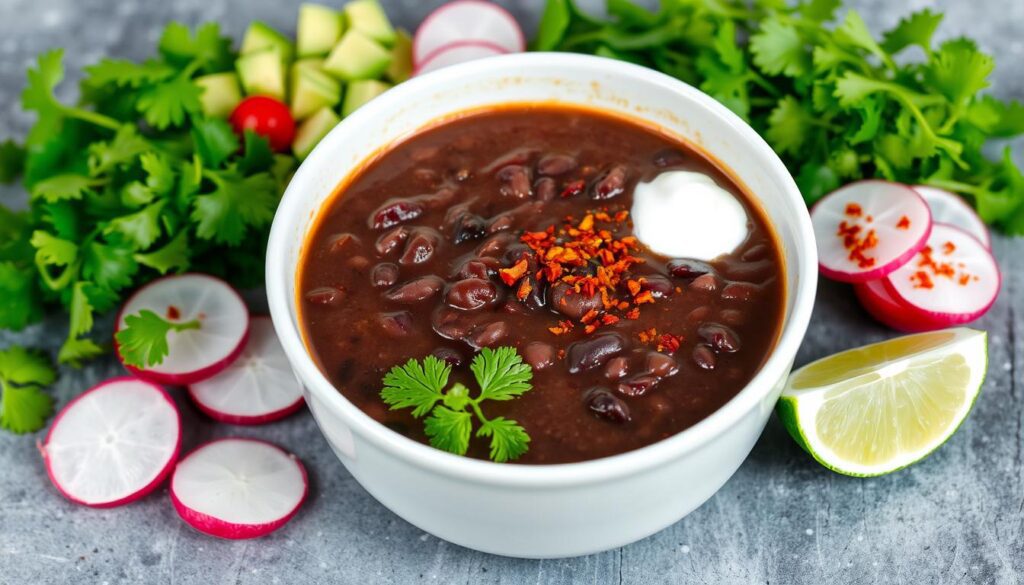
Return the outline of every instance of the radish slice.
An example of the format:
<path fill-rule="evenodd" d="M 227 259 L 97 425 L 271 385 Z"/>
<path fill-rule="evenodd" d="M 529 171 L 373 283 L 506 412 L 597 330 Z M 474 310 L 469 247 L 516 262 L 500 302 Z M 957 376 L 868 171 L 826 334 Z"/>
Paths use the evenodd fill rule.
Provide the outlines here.
<path fill-rule="evenodd" d="M 302 388 L 295 376 L 275 332 L 270 317 L 258 316 L 251 319 L 249 339 L 240 357 L 216 376 L 189 386 L 189 394 L 199 409 L 215 420 L 232 424 L 247 425 L 268 423 L 277 420 L 297 411 L 303 404 Z"/>
<path fill-rule="evenodd" d="M 200 532 L 226 539 L 243 539 L 263 536 L 281 527 L 295 515 L 307 495 L 308 481 L 305 469 L 296 457 L 269 443 L 253 439 L 229 438 L 213 441 L 197 448 L 178 463 L 171 480 L 170 494 L 174 507 L 183 520 Z"/>
<path fill-rule="evenodd" d="M 185 385 L 208 378 L 220 372 L 237 358 L 244 348 L 249 328 L 249 315 L 247 307 L 238 293 L 224 281 L 208 275 L 194 273 L 166 277 L 156 280 L 140 289 L 123 306 L 117 320 L 117 331 L 125 327 L 125 318 L 147 309 L 169 321 L 183 323 L 198 320 L 200 327 L 177 332 L 172 330 L 167 337 L 169 351 L 161 363 L 145 369 L 141 369 L 125 364 L 126 369 L 138 376 L 160 384 Z M 124 363 L 115 339 L 118 357 Z"/>
<path fill-rule="evenodd" d="M 929 186 L 916 185 L 911 187 L 920 194 L 929 205 L 934 222 L 952 225 L 965 231 L 982 242 L 987 248 L 991 249 L 991 236 L 986 225 L 971 206 L 961 197 L 949 191 Z"/>
<path fill-rule="evenodd" d="M 448 3 L 435 10 L 424 20 L 415 33 L 413 43 L 413 60 L 417 68 L 421 67 L 432 55 L 449 44 L 469 41 L 480 42 L 494 46 L 502 52 L 522 52 L 526 50 L 525 35 L 515 19 L 507 10 L 493 3 L 479 0 L 457 0 Z"/>
<path fill-rule="evenodd" d="M 941 322 L 942 327 L 966 323 L 979 317 L 987 311 L 995 301 L 1001 286 L 1001 276 L 996 262 L 990 251 L 978 240 L 966 232 L 954 226 L 936 223 L 925 247 L 908 263 L 885 278 L 886 288 L 893 298 L 913 308 L 918 314 Z"/>
<path fill-rule="evenodd" d="M 854 291 L 861 304 L 870 315 L 883 324 L 895 330 L 911 333 L 921 332 L 945 328 L 944 324 L 940 321 L 921 313 L 912 307 L 893 297 L 888 290 L 884 279 L 853 284 Z"/>
<path fill-rule="evenodd" d="M 826 277 L 845 282 L 863 282 L 883 277 L 900 267 L 923 248 L 931 230 L 931 216 L 927 203 L 912 189 L 902 184 L 880 181 L 861 181 L 838 189 L 818 202 L 810 212 L 818 248 L 820 272 Z"/>
<path fill-rule="evenodd" d="M 181 423 L 177 407 L 163 389 L 151 383 L 131 377 L 118 377 L 103 382 L 75 398 L 57 415 L 41 449 L 50 480 L 60 493 L 71 501 L 88 506 L 103 508 L 123 505 L 138 499 L 153 491 L 169 474 L 179 453 L 181 438 Z"/>
<path fill-rule="evenodd" d="M 489 43 L 474 41 L 462 41 L 448 44 L 432 54 L 418 66 L 415 72 L 417 76 L 449 66 L 506 53 L 501 48 Z"/>

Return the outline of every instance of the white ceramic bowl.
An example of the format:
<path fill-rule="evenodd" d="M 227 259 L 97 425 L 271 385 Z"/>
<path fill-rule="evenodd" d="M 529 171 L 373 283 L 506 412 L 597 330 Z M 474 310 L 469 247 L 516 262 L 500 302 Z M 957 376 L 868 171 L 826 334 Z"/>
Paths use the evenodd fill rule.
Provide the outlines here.
<path fill-rule="evenodd" d="M 271 315 L 285 350 L 306 391 L 306 400 L 325 437 L 345 466 L 367 491 L 401 517 L 433 535 L 470 548 L 508 556 L 546 558 L 591 554 L 639 540 L 674 523 L 712 496 L 742 463 L 766 424 L 809 322 L 817 281 L 817 259 L 809 217 L 794 181 L 770 147 L 736 115 L 697 89 L 655 71 L 622 62 L 572 54 L 530 53 L 491 58 L 448 68 L 408 81 L 374 100 L 344 120 L 318 146 L 297 171 L 277 211 L 270 238 L 266 274 Z M 372 154 L 440 118 L 468 109 L 511 102 L 554 102 L 594 106 L 657 124 L 693 143 L 723 162 L 765 209 L 785 253 L 787 294 L 786 314 L 780 340 L 767 362 L 746 388 L 719 410 L 689 429 L 653 445 L 616 456 L 580 463 L 536 466 L 499 464 L 454 456 L 406 438 L 377 423 L 342 396 L 319 370 L 304 348 L 296 311 L 296 269 L 304 239 L 320 207 L 342 180 Z"/>

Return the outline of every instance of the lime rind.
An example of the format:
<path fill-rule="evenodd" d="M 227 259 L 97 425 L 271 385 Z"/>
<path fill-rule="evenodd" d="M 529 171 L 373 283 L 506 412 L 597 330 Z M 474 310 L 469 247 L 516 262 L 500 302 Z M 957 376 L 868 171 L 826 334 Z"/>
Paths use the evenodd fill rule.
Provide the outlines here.
<path fill-rule="evenodd" d="M 930 357 L 955 354 L 964 355 L 971 369 L 970 381 L 965 385 L 963 395 L 965 399 L 958 413 L 945 431 L 928 442 L 925 448 L 895 457 L 884 464 L 866 465 L 837 456 L 815 433 L 816 416 L 825 400 L 825 395 L 837 386 L 847 384 L 852 380 L 834 380 L 824 387 L 814 388 L 804 387 L 798 390 L 792 389 L 791 382 L 799 377 L 804 370 L 832 358 L 824 358 L 806 366 L 791 375 L 776 407 L 778 417 L 797 444 L 823 466 L 837 473 L 857 477 L 874 477 L 898 471 L 926 458 L 937 450 L 958 430 L 971 411 L 980 393 L 988 368 L 987 336 L 986 332 L 965 328 L 949 330 L 956 333 L 948 342 L 915 355 L 905 355 L 894 361 L 908 364 L 925 361 Z M 861 369 L 853 378 L 865 379 L 870 377 Z M 893 362 L 883 362 L 878 369 L 893 368 Z"/>

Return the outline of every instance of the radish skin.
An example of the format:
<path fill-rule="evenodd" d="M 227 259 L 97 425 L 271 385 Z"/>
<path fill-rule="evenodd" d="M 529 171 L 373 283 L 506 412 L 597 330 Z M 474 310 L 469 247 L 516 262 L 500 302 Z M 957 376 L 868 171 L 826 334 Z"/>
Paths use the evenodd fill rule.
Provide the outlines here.
<path fill-rule="evenodd" d="M 413 40 L 413 60 L 417 69 L 421 68 L 431 55 L 436 53 L 440 48 L 457 42 L 474 41 L 483 41 L 498 47 L 502 53 L 526 51 L 526 42 L 525 35 L 515 18 L 504 8 L 496 4 L 479 0 L 455 0 L 439 7 L 426 17 L 416 31 Z"/>

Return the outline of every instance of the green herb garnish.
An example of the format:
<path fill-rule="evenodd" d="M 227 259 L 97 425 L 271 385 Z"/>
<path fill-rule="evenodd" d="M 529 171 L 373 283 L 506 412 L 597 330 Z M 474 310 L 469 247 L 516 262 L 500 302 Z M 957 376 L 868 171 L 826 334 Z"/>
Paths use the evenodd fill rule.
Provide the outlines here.
<path fill-rule="evenodd" d="M 532 389 L 532 370 L 512 347 L 502 347 L 495 350 L 484 348 L 475 357 L 470 366 L 480 391 L 474 398 L 470 389 L 461 383 L 447 384 L 452 367 L 434 356 L 428 356 L 421 361 L 410 359 L 405 365 L 393 367 L 384 377 L 381 397 L 392 409 L 413 408 L 412 415 L 418 419 L 430 413 L 424 422 L 425 431 L 433 447 L 463 456 L 468 450 L 475 419 L 480 425 L 475 436 L 490 438 L 490 458 L 496 462 L 505 462 L 516 459 L 527 452 L 530 437 L 517 422 L 503 417 L 486 418 L 480 406 L 486 400 L 504 401 L 513 399 Z"/>
<path fill-rule="evenodd" d="M 0 352 L 0 420 L 0 427 L 16 433 L 32 432 L 41 428 L 53 409 L 53 399 L 41 391 L 43 387 L 50 385 L 56 378 L 56 374 L 49 361 L 46 357 L 38 353 L 31 352 L 19 346 L 13 346 Z"/>
<path fill-rule="evenodd" d="M 169 352 L 167 337 L 171 331 L 179 332 L 201 328 L 198 318 L 187 322 L 174 322 L 164 319 L 151 310 L 145 309 L 136 314 L 125 316 L 125 326 L 116 333 L 115 338 L 118 344 L 118 352 L 126 365 L 139 368 L 144 368 L 161 364 Z"/>
<path fill-rule="evenodd" d="M 964 37 L 934 45 L 931 39 L 943 16 L 927 10 L 913 13 L 876 41 L 857 12 L 846 10 L 841 22 L 833 23 L 842 0 L 803 0 L 792 5 L 781 0 L 663 0 L 659 11 L 653 13 L 626 0 L 606 0 L 608 20 L 596 19 L 580 11 L 571 0 L 549 0 L 533 48 L 591 53 L 646 65 L 697 86 L 749 121 L 783 157 L 809 205 L 841 184 L 863 178 L 878 177 L 910 184 L 927 184 L 960 193 L 972 201 L 982 218 L 1013 234 L 1024 235 L 1024 178 L 1006 149 L 1003 157 L 991 161 L 982 152 L 987 140 L 1024 134 L 1024 106 L 1017 102 L 1004 102 L 982 93 L 995 62 Z"/>

